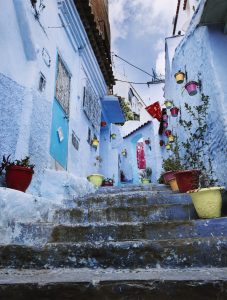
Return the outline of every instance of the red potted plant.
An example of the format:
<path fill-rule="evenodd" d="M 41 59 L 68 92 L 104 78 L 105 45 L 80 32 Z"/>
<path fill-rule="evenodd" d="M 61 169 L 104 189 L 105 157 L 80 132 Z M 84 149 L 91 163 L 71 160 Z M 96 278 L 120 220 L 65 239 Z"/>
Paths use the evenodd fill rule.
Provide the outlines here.
<path fill-rule="evenodd" d="M 177 182 L 177 184 L 181 193 L 185 193 L 188 191 L 198 189 L 199 185 L 199 178 L 201 171 L 197 169 L 194 169 L 190 170 L 184 170 L 176 172 L 175 175 Z"/>
<path fill-rule="evenodd" d="M 23 159 L 20 160 L 10 161 L 10 155 L 6 158 L 4 155 L 3 158 L 2 163 L 0 169 L 0 175 L 5 170 L 6 187 L 14 189 L 24 192 L 25 192 L 29 185 L 30 185 L 34 171 L 33 172 L 34 166 L 35 165 L 30 164 L 28 156 Z"/>

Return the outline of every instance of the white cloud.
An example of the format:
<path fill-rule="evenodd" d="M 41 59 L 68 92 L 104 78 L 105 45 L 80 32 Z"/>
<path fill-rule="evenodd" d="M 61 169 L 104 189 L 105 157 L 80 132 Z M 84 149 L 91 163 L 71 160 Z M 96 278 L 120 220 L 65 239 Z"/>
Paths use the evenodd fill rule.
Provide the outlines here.
<path fill-rule="evenodd" d="M 156 70 L 157 74 L 161 74 L 164 75 L 165 73 L 165 53 L 163 50 L 161 53 L 160 51 L 156 60 Z"/>
<path fill-rule="evenodd" d="M 120 38 L 125 39 L 128 33 L 131 26 L 133 26 L 135 35 L 148 35 L 157 34 L 166 35 L 170 34 L 171 30 L 171 20 L 174 15 L 176 7 L 176 0 L 114 0 L 110 0 L 110 8 L 109 6 L 111 28 L 112 32 L 112 41 L 114 46 L 116 41 Z M 170 6 L 170 2 L 172 2 L 172 6 Z"/>

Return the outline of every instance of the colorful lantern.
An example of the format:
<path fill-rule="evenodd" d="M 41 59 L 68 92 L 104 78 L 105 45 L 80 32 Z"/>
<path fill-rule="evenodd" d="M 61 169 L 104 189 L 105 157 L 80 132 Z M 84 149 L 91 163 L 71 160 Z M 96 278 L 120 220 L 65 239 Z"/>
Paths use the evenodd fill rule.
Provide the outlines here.
<path fill-rule="evenodd" d="M 198 83 L 194 81 L 192 81 L 188 82 L 185 86 L 185 88 L 190 96 L 193 96 L 197 94 L 197 88 L 199 85 Z"/>
<path fill-rule="evenodd" d="M 176 138 L 172 135 L 171 134 L 168 138 L 169 143 L 173 143 L 175 139 Z"/>
<path fill-rule="evenodd" d="M 179 108 L 175 107 L 172 107 L 170 110 L 172 117 L 177 117 L 178 116 Z"/>
<path fill-rule="evenodd" d="M 166 146 L 166 150 L 170 150 L 171 149 L 171 145 L 170 144 L 166 144 L 165 148 Z"/>
<path fill-rule="evenodd" d="M 185 74 L 183 72 L 179 71 L 174 75 L 176 80 L 176 81 L 178 84 L 182 84 L 184 80 L 185 76 Z"/>
<path fill-rule="evenodd" d="M 168 110 L 169 109 L 172 107 L 173 103 L 172 101 L 168 100 L 167 99 L 164 103 L 164 104 Z"/>

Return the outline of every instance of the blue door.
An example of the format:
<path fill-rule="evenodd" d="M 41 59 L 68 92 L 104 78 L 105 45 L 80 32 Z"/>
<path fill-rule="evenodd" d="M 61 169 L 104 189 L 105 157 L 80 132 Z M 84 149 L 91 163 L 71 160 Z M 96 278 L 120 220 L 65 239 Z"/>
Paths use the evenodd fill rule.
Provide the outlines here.
<path fill-rule="evenodd" d="M 52 119 L 51 140 L 51 142 L 50 153 L 55 160 L 65 169 L 67 168 L 67 163 L 68 141 L 68 118 L 65 112 L 59 103 L 55 98 L 53 104 Z"/>
<path fill-rule="evenodd" d="M 65 169 L 67 168 L 68 140 L 68 134 L 69 126 L 68 121 L 70 102 L 70 88 L 71 76 L 63 61 L 58 54 L 57 61 L 56 83 L 55 92 L 55 98 L 53 102 L 52 118 L 51 141 L 50 149 L 50 153 L 55 160 Z"/>

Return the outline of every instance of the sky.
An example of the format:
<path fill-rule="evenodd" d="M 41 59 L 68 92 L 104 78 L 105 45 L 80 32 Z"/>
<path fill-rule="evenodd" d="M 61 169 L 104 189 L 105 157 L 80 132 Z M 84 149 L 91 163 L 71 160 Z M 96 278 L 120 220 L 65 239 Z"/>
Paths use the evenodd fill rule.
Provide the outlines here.
<path fill-rule="evenodd" d="M 150 73 L 152 72 L 152 68 L 156 69 L 157 73 L 164 75 L 165 65 L 164 61 L 165 37 L 171 36 L 173 27 L 172 22 L 176 12 L 177 0 L 109 0 L 109 12 L 111 31 L 112 47 L 112 51 L 118 55 L 138 66 Z M 120 79 L 138 82 L 146 82 L 151 80 L 152 78 L 145 74 L 127 65 L 117 58 L 114 57 L 113 64 L 114 68 L 115 78 Z M 152 86 L 149 88 L 145 85 L 135 85 L 135 87 L 144 100 L 146 102 L 155 100 L 157 87 Z"/>

